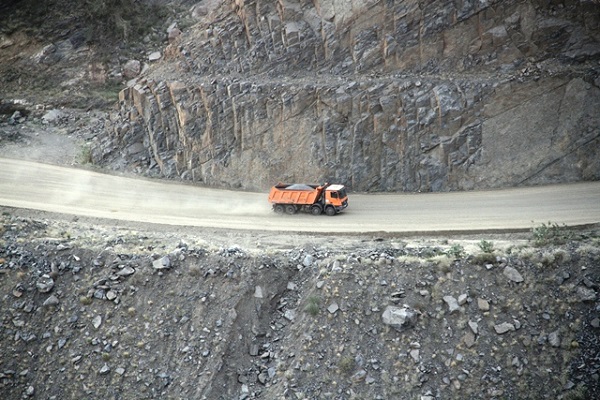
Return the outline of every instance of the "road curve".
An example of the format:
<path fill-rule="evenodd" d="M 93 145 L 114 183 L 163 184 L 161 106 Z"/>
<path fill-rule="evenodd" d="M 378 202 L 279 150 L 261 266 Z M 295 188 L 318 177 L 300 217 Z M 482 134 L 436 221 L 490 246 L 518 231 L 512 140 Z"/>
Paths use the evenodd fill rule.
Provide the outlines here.
<path fill-rule="evenodd" d="M 154 180 L 130 178 L 77 169 L 13 159 L 0 158 L 0 206 L 23 208 L 83 216 L 161 224 L 244 230 L 357 233 L 377 232 L 404 233 L 511 231 L 527 229 L 539 224 L 550 222 L 572 226 L 600 223 L 600 182 L 593 182 L 501 190 L 465 192 L 415 194 L 350 194 L 350 205 L 344 213 L 332 217 L 304 214 L 279 216 L 274 214 L 266 200 L 268 194 L 211 189 L 190 185 Z"/>

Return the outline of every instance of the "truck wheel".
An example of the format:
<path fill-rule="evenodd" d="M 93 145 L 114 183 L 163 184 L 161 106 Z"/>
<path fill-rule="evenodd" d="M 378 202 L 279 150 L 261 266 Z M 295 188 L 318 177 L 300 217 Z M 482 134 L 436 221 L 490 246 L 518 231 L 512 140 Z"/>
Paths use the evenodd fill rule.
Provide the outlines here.
<path fill-rule="evenodd" d="M 320 205 L 313 205 L 310 210 L 311 214 L 314 215 L 320 215 L 322 213 L 322 209 Z"/>
<path fill-rule="evenodd" d="M 276 204 L 274 208 L 275 213 L 279 214 L 283 214 L 285 210 L 283 205 L 279 204 Z"/>
<path fill-rule="evenodd" d="M 325 213 L 329 216 L 334 216 L 336 213 L 335 207 L 329 206 L 327 208 L 326 206 Z"/>
<path fill-rule="evenodd" d="M 296 207 L 292 205 L 287 205 L 285 209 L 286 213 L 291 215 L 296 213 Z"/>

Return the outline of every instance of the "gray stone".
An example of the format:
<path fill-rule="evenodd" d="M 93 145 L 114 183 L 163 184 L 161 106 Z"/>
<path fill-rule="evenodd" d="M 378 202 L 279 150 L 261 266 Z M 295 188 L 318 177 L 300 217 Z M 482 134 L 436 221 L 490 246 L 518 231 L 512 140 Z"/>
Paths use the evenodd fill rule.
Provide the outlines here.
<path fill-rule="evenodd" d="M 558 331 L 554 331 L 548 335 L 548 340 L 549 344 L 553 347 L 558 347 L 560 346 L 560 342 L 559 331 L 557 330 Z"/>
<path fill-rule="evenodd" d="M 498 324 L 494 326 L 496 333 L 500 334 L 504 334 L 510 331 L 515 331 L 515 329 L 514 325 L 510 323 L 504 322 L 505 323 Z"/>
<path fill-rule="evenodd" d="M 580 301 L 583 302 L 591 302 L 596 300 L 597 294 L 595 290 L 593 289 L 581 286 L 578 286 L 576 290 L 577 295 Z"/>
<path fill-rule="evenodd" d="M 4 49 L 12 46 L 16 43 L 15 42 L 7 37 L 1 36 L 0 37 L 0 49 Z"/>
<path fill-rule="evenodd" d="M 450 314 L 460 310 L 461 307 L 459 305 L 457 301 L 454 297 L 450 296 L 444 296 L 443 299 L 444 301 L 448 306 Z"/>
<path fill-rule="evenodd" d="M 55 295 L 51 295 L 44 301 L 43 306 L 47 307 L 57 305 L 59 304 L 59 300 Z"/>
<path fill-rule="evenodd" d="M 66 117 L 64 115 L 60 110 L 53 109 L 48 111 L 42 116 L 42 123 L 47 124 L 51 124 L 51 123 L 55 124 L 59 122 Z"/>
<path fill-rule="evenodd" d="M 104 364 L 99 371 L 99 372 L 101 375 L 105 375 L 109 373 L 111 369 L 110 368 L 107 364 Z"/>
<path fill-rule="evenodd" d="M 164 256 L 154 261 L 153 262 L 153 268 L 157 270 L 161 270 L 168 269 L 171 267 L 171 260 L 169 256 Z"/>
<path fill-rule="evenodd" d="M 474 334 L 471 332 L 466 332 L 464 336 L 463 337 L 463 341 L 467 347 L 468 348 L 470 348 L 474 346 L 476 342 L 476 338 Z"/>
<path fill-rule="evenodd" d="M 123 67 L 122 73 L 125 78 L 127 79 L 131 79 L 136 77 L 140 74 L 141 70 L 141 62 L 137 60 L 128 60 Z"/>
<path fill-rule="evenodd" d="M 313 264 L 314 258 L 312 255 L 308 254 L 304 257 L 303 263 L 302 263 L 304 267 L 309 267 Z"/>
<path fill-rule="evenodd" d="M 284 317 L 290 321 L 294 321 L 296 317 L 296 311 L 291 309 L 290 310 L 286 310 L 284 313 Z"/>
<path fill-rule="evenodd" d="M 268 374 L 265 372 L 260 372 L 258 376 L 258 380 L 261 384 L 265 385 L 268 379 Z"/>
<path fill-rule="evenodd" d="M 181 30 L 176 27 L 171 27 L 173 28 L 168 29 L 167 35 L 168 37 L 168 41 L 171 43 L 175 42 L 178 40 L 182 33 Z"/>
<path fill-rule="evenodd" d="M 474 321 L 469 321 L 468 324 L 470 328 L 473 333 L 473 334 L 477 335 L 478 333 L 478 323 Z"/>
<path fill-rule="evenodd" d="M 595 288 L 599 285 L 597 285 L 587 276 L 586 275 L 583 279 L 583 284 L 588 288 Z"/>
<path fill-rule="evenodd" d="M 102 323 L 102 317 L 98 315 L 94 317 L 92 321 L 92 324 L 95 329 L 98 329 Z"/>
<path fill-rule="evenodd" d="M 414 361 L 416 363 L 418 363 L 420 360 L 420 350 L 418 349 L 414 349 L 409 352 L 409 353 L 411 357 Z"/>
<path fill-rule="evenodd" d="M 342 270 L 341 263 L 337 260 L 333 262 L 332 267 L 332 272 L 341 272 Z"/>
<path fill-rule="evenodd" d="M 50 276 L 46 275 L 41 276 L 36 283 L 37 290 L 41 293 L 46 293 L 50 292 L 53 288 L 55 283 L 53 279 Z"/>
<path fill-rule="evenodd" d="M 162 56 L 161 52 L 157 51 L 153 52 L 148 55 L 148 61 L 152 62 L 160 60 L 162 57 Z"/>
<path fill-rule="evenodd" d="M 129 266 L 124 266 L 122 269 L 118 270 L 116 274 L 119 276 L 129 276 L 135 273 L 135 269 L 133 267 Z"/>
<path fill-rule="evenodd" d="M 504 270 L 503 269 L 503 274 L 510 280 L 518 283 L 523 282 L 523 278 L 521 274 L 514 268 L 510 266 L 506 266 Z"/>
<path fill-rule="evenodd" d="M 327 309 L 329 313 L 333 314 L 339 310 L 339 308 L 338 304 L 334 302 L 335 303 L 330 304 Z"/>
<path fill-rule="evenodd" d="M 364 369 L 361 369 L 355 373 L 351 378 L 352 382 L 359 382 L 365 380 L 367 373 Z"/>
<path fill-rule="evenodd" d="M 537 339 L 537 343 L 540 345 L 543 345 L 547 340 L 547 336 L 542 333 L 541 332 Z"/>
<path fill-rule="evenodd" d="M 390 326 L 399 331 L 402 331 L 414 327 L 417 321 L 418 315 L 416 311 L 405 305 L 404 307 L 387 306 L 382 315 L 382 319 L 384 324 Z"/>
<path fill-rule="evenodd" d="M 19 328 L 24 326 L 25 325 L 25 321 L 18 319 L 13 319 L 12 321 L 14 326 Z"/>
<path fill-rule="evenodd" d="M 490 305 L 488 301 L 484 299 L 480 298 L 478 298 L 477 301 L 478 307 L 480 311 L 484 311 L 485 312 L 490 310 Z"/>
<path fill-rule="evenodd" d="M 259 351 L 259 349 L 258 344 L 253 343 L 252 345 L 251 343 L 249 350 L 249 354 L 252 356 L 257 356 Z"/>
<path fill-rule="evenodd" d="M 254 297 L 256 298 L 260 298 L 260 299 L 264 298 L 264 296 L 262 288 L 259 286 L 255 286 Z"/>

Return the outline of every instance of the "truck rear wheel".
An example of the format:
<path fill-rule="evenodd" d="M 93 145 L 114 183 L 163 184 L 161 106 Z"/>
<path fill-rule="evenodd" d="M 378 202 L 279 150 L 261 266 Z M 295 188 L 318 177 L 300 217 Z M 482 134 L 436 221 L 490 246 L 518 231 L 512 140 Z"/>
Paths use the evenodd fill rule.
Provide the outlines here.
<path fill-rule="evenodd" d="M 274 208 L 275 213 L 279 214 L 283 214 L 285 210 L 283 205 L 279 204 L 276 204 Z"/>
<path fill-rule="evenodd" d="M 334 216 L 336 213 L 335 207 L 329 206 L 327 208 L 326 206 L 325 213 L 329 216 Z"/>
<path fill-rule="evenodd" d="M 322 213 L 322 209 L 320 205 L 313 205 L 310 210 L 311 214 L 314 215 L 320 215 Z"/>
<path fill-rule="evenodd" d="M 291 215 L 296 213 L 297 210 L 295 206 L 293 205 L 287 205 L 285 209 L 286 213 Z"/>

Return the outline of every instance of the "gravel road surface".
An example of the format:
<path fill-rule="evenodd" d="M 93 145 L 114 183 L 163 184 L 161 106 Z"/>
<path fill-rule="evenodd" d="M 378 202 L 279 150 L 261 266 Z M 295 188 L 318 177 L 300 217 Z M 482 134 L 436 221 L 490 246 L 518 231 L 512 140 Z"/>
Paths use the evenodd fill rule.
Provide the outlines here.
<path fill-rule="evenodd" d="M 0 205 L 91 217 L 161 224 L 230 229 L 276 231 L 361 233 L 374 232 L 407 233 L 500 231 L 529 229 L 533 226 L 549 222 L 573 226 L 600 222 L 600 182 L 594 182 L 490 191 L 414 194 L 364 194 L 350 193 L 348 210 L 334 217 L 316 216 L 306 214 L 276 216 L 267 202 L 267 194 L 211 189 L 192 185 L 103 174 L 84 169 L 72 168 L 14 159 L 0 158 Z"/>

